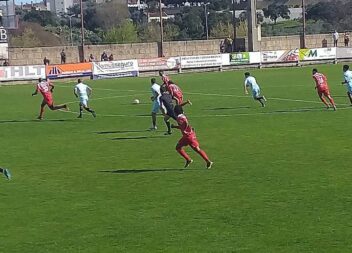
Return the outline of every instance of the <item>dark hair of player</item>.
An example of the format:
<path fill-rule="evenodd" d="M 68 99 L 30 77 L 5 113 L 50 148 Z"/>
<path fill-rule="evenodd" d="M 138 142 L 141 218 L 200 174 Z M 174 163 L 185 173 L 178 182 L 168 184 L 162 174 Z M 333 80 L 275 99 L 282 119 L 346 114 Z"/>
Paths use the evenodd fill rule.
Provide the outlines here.
<path fill-rule="evenodd" d="M 348 69 L 349 71 L 349 65 L 344 65 L 343 68 L 343 70 L 347 71 Z"/>
<path fill-rule="evenodd" d="M 182 106 L 178 105 L 177 104 L 174 108 L 174 111 L 177 116 L 184 113 Z"/>
<path fill-rule="evenodd" d="M 161 76 L 165 73 L 163 71 L 159 71 L 159 76 Z"/>
<path fill-rule="evenodd" d="M 81 79 L 77 79 L 79 80 L 76 82 L 81 83 L 82 82 Z"/>
<path fill-rule="evenodd" d="M 42 78 L 40 78 L 39 77 L 38 82 L 42 82 Z"/>
<path fill-rule="evenodd" d="M 246 77 L 250 76 L 250 74 L 251 73 L 247 72 L 244 74 Z"/>
<path fill-rule="evenodd" d="M 167 90 L 166 85 L 161 85 L 160 90 L 161 93 L 165 93 Z"/>
<path fill-rule="evenodd" d="M 319 71 L 315 68 L 312 70 L 313 74 L 317 73 Z"/>
<path fill-rule="evenodd" d="M 152 84 L 156 83 L 156 79 L 154 78 L 152 78 L 151 81 Z"/>

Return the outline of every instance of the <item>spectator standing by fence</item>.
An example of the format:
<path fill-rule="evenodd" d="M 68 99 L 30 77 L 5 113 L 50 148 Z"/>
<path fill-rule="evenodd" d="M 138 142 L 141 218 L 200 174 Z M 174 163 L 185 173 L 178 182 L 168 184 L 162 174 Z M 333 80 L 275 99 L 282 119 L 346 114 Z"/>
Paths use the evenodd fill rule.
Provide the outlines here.
<path fill-rule="evenodd" d="M 349 45 L 349 39 L 350 41 L 349 33 L 347 32 L 345 32 L 344 37 L 344 43 L 345 47 L 348 47 Z"/>
<path fill-rule="evenodd" d="M 107 54 L 104 50 L 101 56 L 101 61 L 108 61 L 108 59 L 109 61 L 108 56 Z"/>
<path fill-rule="evenodd" d="M 61 64 L 65 64 L 66 62 L 66 54 L 63 48 L 60 54 L 61 60 Z"/>
<path fill-rule="evenodd" d="M 50 64 L 50 60 L 48 59 L 46 58 L 48 57 L 44 57 L 43 62 L 44 65 L 49 65 Z"/>
<path fill-rule="evenodd" d="M 109 59 L 109 61 L 113 61 L 114 59 L 113 54 L 110 54 Z"/>
<path fill-rule="evenodd" d="M 95 61 L 95 57 L 92 55 L 94 54 L 90 54 L 89 58 L 89 62 L 94 62 Z"/>
<path fill-rule="evenodd" d="M 336 29 L 333 34 L 334 47 L 337 47 L 338 45 L 339 34 Z"/>

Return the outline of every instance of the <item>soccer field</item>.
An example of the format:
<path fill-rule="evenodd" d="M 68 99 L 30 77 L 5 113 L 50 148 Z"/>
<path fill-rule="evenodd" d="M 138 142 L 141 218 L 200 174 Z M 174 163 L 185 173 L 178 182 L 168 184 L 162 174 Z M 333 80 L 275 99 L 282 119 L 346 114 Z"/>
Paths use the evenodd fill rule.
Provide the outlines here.
<path fill-rule="evenodd" d="M 178 83 L 193 104 L 184 108 L 191 124 L 196 129 L 199 142 L 214 162 L 212 170 L 206 170 L 204 161 L 192 150 L 186 149 L 195 161 L 189 168 L 183 170 L 184 160 L 174 150 L 181 133 L 175 130 L 172 136 L 164 136 L 165 128 L 162 118 L 158 118 L 159 131 L 149 132 L 151 107 L 149 78 L 139 78 L 86 81 L 94 89 L 90 104 L 98 112 L 96 120 L 86 113 L 83 119 L 77 119 L 78 104 L 73 95 L 73 83 L 55 82 L 54 98 L 56 103 L 70 102 L 71 112 L 54 112 L 47 110 L 43 121 L 36 121 L 42 96 L 30 97 L 35 85 L 6 86 L 0 87 L 0 121 L 1 147 L 0 165 L 11 169 L 13 181 L 0 180 L 1 197 L 0 210 L 0 252 L 85 252 L 267 252 L 352 252 L 352 194 L 351 141 L 352 111 L 342 82 L 342 65 L 322 65 L 317 68 L 327 75 L 331 92 L 339 109 L 335 112 L 324 108 L 315 91 L 310 67 L 252 70 L 268 100 L 266 108 L 261 108 L 259 103 L 243 92 L 243 71 L 175 75 L 170 77 Z M 141 100 L 140 105 L 131 105 L 134 98 Z"/>

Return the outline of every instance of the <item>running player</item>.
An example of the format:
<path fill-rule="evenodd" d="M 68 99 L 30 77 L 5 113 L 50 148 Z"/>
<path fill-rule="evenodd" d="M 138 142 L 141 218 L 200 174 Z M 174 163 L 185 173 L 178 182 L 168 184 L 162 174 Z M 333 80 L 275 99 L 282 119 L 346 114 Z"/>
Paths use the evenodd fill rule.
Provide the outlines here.
<path fill-rule="evenodd" d="M 165 74 L 164 75 L 164 71 L 159 71 L 159 76 L 161 77 L 163 84 L 166 84 L 167 85 L 170 80 L 168 76 Z"/>
<path fill-rule="evenodd" d="M 66 104 L 62 105 L 55 106 L 53 101 L 52 94 L 54 87 L 53 83 L 48 79 L 46 81 L 39 77 L 35 92 L 31 94 L 33 96 L 37 95 L 39 91 L 41 93 L 43 97 L 43 101 L 42 101 L 40 110 L 40 114 L 37 119 L 43 120 L 44 108 L 47 105 L 51 110 L 55 110 L 64 109 L 68 110 L 68 106 Z"/>
<path fill-rule="evenodd" d="M 11 178 L 11 174 L 9 170 L 4 168 L 0 168 L 0 173 L 1 173 L 5 176 L 7 180 L 10 180 Z"/>
<path fill-rule="evenodd" d="M 349 69 L 349 65 L 345 65 L 343 66 L 344 78 L 344 82 L 343 80 L 342 84 L 345 84 L 347 88 L 347 95 L 350 101 L 352 107 L 352 73 Z"/>
<path fill-rule="evenodd" d="M 172 81 L 170 79 L 166 86 L 168 90 L 172 96 L 172 97 L 176 102 L 177 105 L 180 105 L 184 103 L 183 100 L 183 94 L 182 90 Z M 186 104 L 188 104 L 192 105 L 193 104 L 189 101 L 191 100 L 187 100 Z"/>
<path fill-rule="evenodd" d="M 83 109 L 84 109 L 89 112 L 94 116 L 92 117 L 96 117 L 96 115 L 95 111 L 89 108 L 88 105 L 89 96 L 92 94 L 92 89 L 87 85 L 82 82 L 81 79 L 78 79 L 77 85 L 75 86 L 74 91 L 74 95 L 78 98 L 80 99 L 79 108 L 80 112 L 78 118 L 82 118 L 82 113 Z"/>
<path fill-rule="evenodd" d="M 206 161 L 206 166 L 208 170 L 212 167 L 213 163 L 214 162 L 210 161 L 207 155 L 204 151 L 200 149 L 198 141 L 194 130 L 189 124 L 187 118 L 184 114 L 182 107 L 183 106 L 177 105 L 176 105 L 174 109 L 174 112 L 177 117 L 177 120 L 178 126 L 171 125 L 173 126 L 170 127 L 180 129 L 181 132 L 183 136 L 182 137 L 179 141 L 176 147 L 177 152 L 183 157 L 184 157 L 186 161 L 185 168 L 187 168 L 193 161 L 185 151 L 183 148 L 184 147 L 189 145 L 196 152 Z"/>
<path fill-rule="evenodd" d="M 265 104 L 264 102 L 266 101 L 265 97 L 260 95 L 260 88 L 256 80 L 253 76 L 251 76 L 249 72 L 246 72 L 245 75 L 245 81 L 244 88 L 245 94 L 249 94 L 248 93 L 247 87 L 250 87 L 252 91 L 253 98 L 258 101 L 259 101 L 263 108 L 264 106 L 265 108 Z"/>
<path fill-rule="evenodd" d="M 177 118 L 174 112 L 174 109 L 173 98 L 167 89 L 166 85 L 162 85 L 160 88 L 160 91 L 161 95 L 159 99 L 160 103 L 160 107 L 163 115 L 164 115 L 164 121 L 167 127 L 167 130 L 166 135 L 170 135 L 172 134 L 170 121 L 169 123 L 170 118 L 173 118 L 176 122 L 177 120 Z M 183 106 L 190 103 L 190 101 L 189 100 L 184 103 L 181 104 L 181 106 Z"/>
<path fill-rule="evenodd" d="M 328 110 L 330 107 L 330 105 L 333 107 L 336 112 L 336 106 L 332 97 L 331 97 L 328 85 L 327 79 L 325 75 L 321 73 L 319 73 L 317 69 L 314 69 L 312 70 L 313 78 L 315 81 L 316 85 L 315 89 L 317 90 L 319 97 L 323 103 L 324 103 Z M 329 99 L 330 104 L 329 106 L 329 104 L 326 100 L 325 97 Z"/>
<path fill-rule="evenodd" d="M 157 116 L 156 116 L 159 111 L 160 107 L 160 100 L 159 100 L 161 95 L 160 92 L 160 85 L 156 83 L 156 79 L 152 77 L 151 81 L 152 87 L 151 85 L 151 90 L 152 94 L 151 99 L 153 102 L 152 111 L 151 116 L 152 114 L 152 128 L 151 126 L 150 130 L 156 130 L 157 128 L 156 122 Z"/>

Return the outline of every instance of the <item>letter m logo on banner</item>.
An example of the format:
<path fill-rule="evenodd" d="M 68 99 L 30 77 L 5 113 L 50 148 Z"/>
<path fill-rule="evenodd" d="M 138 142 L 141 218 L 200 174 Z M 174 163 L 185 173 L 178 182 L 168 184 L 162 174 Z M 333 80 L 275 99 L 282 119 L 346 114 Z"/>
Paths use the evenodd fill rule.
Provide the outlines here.
<path fill-rule="evenodd" d="M 307 57 L 312 58 L 317 58 L 318 56 L 318 51 L 316 50 L 309 50 L 309 55 L 308 53 Z"/>

